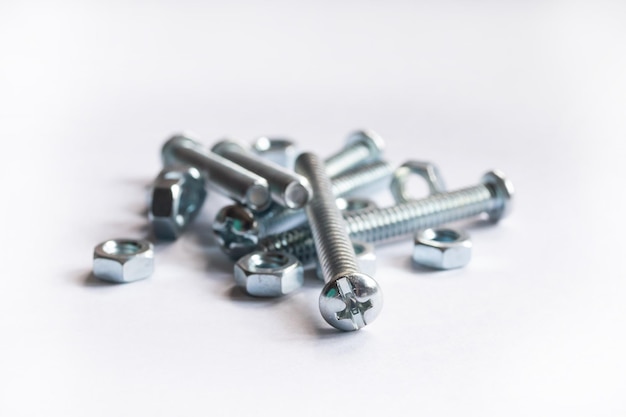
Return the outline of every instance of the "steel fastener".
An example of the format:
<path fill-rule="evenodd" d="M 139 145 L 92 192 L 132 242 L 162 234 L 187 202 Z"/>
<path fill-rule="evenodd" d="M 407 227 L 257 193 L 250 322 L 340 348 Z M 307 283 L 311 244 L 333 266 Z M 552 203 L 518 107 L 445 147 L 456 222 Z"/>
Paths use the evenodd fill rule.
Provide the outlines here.
<path fill-rule="evenodd" d="M 214 232 L 220 243 L 221 249 L 234 260 L 254 250 L 261 237 L 301 225 L 306 221 L 306 213 L 302 210 L 290 210 L 277 205 L 272 206 L 264 212 L 256 213 L 240 205 L 229 205 L 222 208 L 217 214 L 212 226 Z M 377 161 L 354 168 L 332 179 L 332 188 L 336 196 L 345 196 L 366 189 L 370 192 L 387 185 L 392 173 L 392 168 L 387 162 Z"/>
<path fill-rule="evenodd" d="M 414 239 L 414 246 L 412 258 L 415 263 L 424 266 L 435 269 L 451 269 L 460 268 L 468 264 L 471 258 L 472 244 L 469 236 L 466 232 L 449 228 L 431 228 L 416 233 Z"/>
<path fill-rule="evenodd" d="M 305 209 L 310 224 L 314 242 L 324 274 L 325 284 L 319 299 L 320 311 L 323 317 L 331 326 L 344 331 L 357 330 L 372 322 L 378 315 L 382 308 L 382 292 L 373 278 L 359 271 L 354 250 L 346 230 L 344 221 L 333 197 L 330 180 L 326 173 L 322 162 L 315 154 L 303 153 L 296 160 L 296 171 L 308 179 L 313 191 L 313 197 Z"/>
<path fill-rule="evenodd" d="M 248 150 L 245 145 L 239 143 L 233 140 L 223 140 L 212 146 L 212 151 L 221 156 L 258 175 L 265 179 L 268 183 L 271 196 L 275 202 L 284 207 L 294 209 L 302 208 L 308 201 L 310 197 L 311 191 L 310 187 L 306 179 L 283 167 L 270 161 L 262 159 Z"/>
<path fill-rule="evenodd" d="M 271 202 L 268 184 L 265 179 L 214 153 L 204 149 L 200 143 L 193 139 L 189 133 L 172 136 L 163 146 L 161 154 L 164 165 L 183 164 L 193 166 L 207 174 L 209 179 L 209 185 L 221 193 L 255 210 L 265 210 Z"/>
<path fill-rule="evenodd" d="M 183 230 L 193 219 L 201 209 L 207 194 L 205 177 L 198 169 L 188 166 L 171 166 L 163 169 L 154 181 L 152 188 L 150 205 L 148 215 L 155 237 L 159 239 L 173 240 L 179 237 Z"/>
<path fill-rule="evenodd" d="M 234 267 L 234 275 L 235 281 L 239 287 L 245 289 L 248 294 L 260 297 L 275 297 L 285 295 L 301 287 L 303 283 L 303 268 L 300 262 L 293 256 L 285 253 L 275 252 L 254 252 L 245 256 L 238 260 Z"/>
<path fill-rule="evenodd" d="M 123 239 L 113 239 L 101 243 L 94 248 L 93 261 L 93 275 L 98 278 L 107 281 L 118 283 L 128 283 L 147 278 L 153 273 L 154 265 L 154 255 L 153 246 L 150 242 L 145 240 Z"/>
<path fill-rule="evenodd" d="M 513 184 L 499 171 L 490 171 L 483 176 L 481 184 L 451 192 L 436 194 L 423 199 L 411 201 L 393 206 L 345 215 L 346 227 L 351 239 L 369 242 L 378 242 L 412 234 L 419 230 L 438 226 L 455 221 L 480 215 L 486 213 L 491 221 L 496 222 L 507 215 L 511 208 L 511 202 L 514 192 Z M 316 255 L 311 232 L 308 227 L 301 227 L 289 231 L 265 237 L 259 241 L 258 249 L 269 251 L 283 251 L 293 254 L 305 265 L 313 261 Z"/>

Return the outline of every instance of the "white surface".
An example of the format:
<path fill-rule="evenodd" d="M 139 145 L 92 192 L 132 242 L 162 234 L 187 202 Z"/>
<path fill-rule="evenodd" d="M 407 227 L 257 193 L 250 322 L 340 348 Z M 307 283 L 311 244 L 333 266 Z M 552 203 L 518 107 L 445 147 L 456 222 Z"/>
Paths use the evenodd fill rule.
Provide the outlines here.
<path fill-rule="evenodd" d="M 440 2 L 432 4 L 409 2 L 179 2 L 130 5 L 126 2 L 93 4 L 3 2 L 0 6 L 0 131 L 2 135 L 2 286 L 0 290 L 0 416 L 105 416 L 338 415 L 520 416 L 537 415 L 614 416 L 626 414 L 626 326 L 623 189 L 626 124 L 626 4 L 622 2 Z M 475 183 L 486 170 L 498 167 L 508 174 L 518 191 L 513 214 L 497 226 L 470 225 L 475 255 L 467 269 L 438 273 L 415 271 L 409 266 L 410 242 L 381 247 L 378 277 L 387 302 L 378 320 L 359 333 L 339 334 L 324 324 L 317 309 L 318 283 L 311 278 L 302 292 L 280 300 L 253 300 L 234 290 L 230 264 L 216 247 L 208 224 L 223 201 L 214 192 L 196 228 L 175 244 L 157 247 L 157 270 L 151 279 L 122 286 L 101 285 L 88 278 L 94 244 L 111 237 L 142 237 L 145 233 L 145 187 L 159 170 L 159 147 L 171 133 L 189 128 L 210 142 L 227 135 L 248 140 L 262 134 L 281 134 L 298 140 L 302 148 L 329 155 L 352 129 L 373 128 L 388 141 L 388 160 L 398 164 L 409 158 L 437 161 L 451 190 Z"/>

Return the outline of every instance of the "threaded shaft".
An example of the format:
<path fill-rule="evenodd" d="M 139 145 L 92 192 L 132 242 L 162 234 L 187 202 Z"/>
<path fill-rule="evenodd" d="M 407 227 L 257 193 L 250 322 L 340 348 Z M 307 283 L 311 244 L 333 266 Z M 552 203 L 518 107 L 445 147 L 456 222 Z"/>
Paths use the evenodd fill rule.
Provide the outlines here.
<path fill-rule="evenodd" d="M 345 147 L 340 151 L 326 159 L 324 163 L 326 174 L 332 178 L 351 168 L 355 167 L 371 158 L 371 153 L 366 145 L 358 143 Z"/>
<path fill-rule="evenodd" d="M 376 242 L 411 234 L 418 230 L 436 226 L 454 221 L 472 217 L 492 210 L 497 207 L 500 203 L 496 194 L 488 185 L 482 184 L 470 187 L 447 193 L 436 194 L 424 199 L 407 202 L 395 206 L 362 212 L 352 213 L 345 216 L 346 226 L 351 239 Z M 286 233 L 269 236 L 261 240 L 259 245 L 262 250 L 277 250 L 289 252 L 300 259 L 303 264 L 309 264 L 316 256 L 314 245 L 307 227 L 302 227 Z"/>
<path fill-rule="evenodd" d="M 411 201 L 378 210 L 352 213 L 346 216 L 350 237 L 354 239 L 372 242 L 381 241 L 413 233 L 418 230 L 427 228 L 474 216 L 491 210 L 494 206 L 492 195 L 488 187 L 482 184 L 472 187 L 463 189 L 450 193 L 436 194 L 424 199 Z"/>
<path fill-rule="evenodd" d="M 332 186 L 323 164 L 316 155 L 309 153 L 302 153 L 296 161 L 296 171 L 308 179 L 313 191 L 313 197 L 305 208 L 306 213 L 309 220 L 315 247 L 324 273 L 325 281 L 329 282 L 341 276 L 354 274 L 358 272 L 355 253 L 351 242 L 346 231 L 346 224 L 335 202 L 335 198 L 332 192 Z"/>
<path fill-rule="evenodd" d="M 337 197 L 345 196 L 366 189 L 370 190 L 378 185 L 385 183 L 384 185 L 388 186 L 391 177 L 393 173 L 393 169 L 390 164 L 384 161 L 375 161 L 352 169 L 331 179 L 332 189 L 333 195 Z"/>

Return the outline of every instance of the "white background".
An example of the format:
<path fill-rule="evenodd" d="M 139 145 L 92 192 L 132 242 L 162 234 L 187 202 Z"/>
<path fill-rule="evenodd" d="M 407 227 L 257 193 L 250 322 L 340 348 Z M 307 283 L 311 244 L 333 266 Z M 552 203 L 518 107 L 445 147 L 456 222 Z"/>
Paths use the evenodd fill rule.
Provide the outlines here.
<path fill-rule="evenodd" d="M 0 7 L 1 258 L 0 317 L 0 416 L 107 416 L 336 415 L 617 416 L 626 414 L 626 276 L 624 264 L 624 143 L 626 136 L 626 2 L 520 1 L 491 2 L 322 1 L 309 2 L 40 2 L 1 2 Z M 159 170 L 159 146 L 174 132 L 190 128 L 208 144 L 227 135 L 248 141 L 261 134 L 282 135 L 296 139 L 303 149 L 327 155 L 338 149 L 348 133 L 357 128 L 372 128 L 387 140 L 387 159 L 396 165 L 410 158 L 437 162 L 450 189 L 473 185 L 489 168 L 503 169 L 517 188 L 514 211 L 498 225 L 467 224 L 474 243 L 474 260 L 464 270 L 430 273 L 410 268 L 410 241 L 380 247 L 377 279 L 385 292 L 385 307 L 377 320 L 362 331 L 342 335 L 327 326 L 317 311 L 318 282 L 309 278 L 303 290 L 281 300 L 254 300 L 233 288 L 232 267 L 216 245 L 209 226 L 216 210 L 227 201 L 213 192 L 195 228 L 175 243 L 157 246 L 155 273 L 150 279 L 127 285 L 104 285 L 89 277 L 93 245 L 112 237 L 145 237 L 146 188 Z"/>

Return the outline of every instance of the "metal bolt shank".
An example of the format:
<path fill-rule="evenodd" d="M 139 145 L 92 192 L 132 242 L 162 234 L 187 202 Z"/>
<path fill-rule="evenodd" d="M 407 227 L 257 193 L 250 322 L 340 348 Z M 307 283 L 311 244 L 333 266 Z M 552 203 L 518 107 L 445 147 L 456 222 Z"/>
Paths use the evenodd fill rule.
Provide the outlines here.
<path fill-rule="evenodd" d="M 507 202 L 502 198 L 502 193 L 491 184 L 485 183 L 451 192 L 438 194 L 422 199 L 406 202 L 390 207 L 349 214 L 345 216 L 347 230 L 351 239 L 372 242 L 378 242 L 412 234 L 418 230 L 433 227 L 459 220 L 473 217 L 485 213 L 501 213 Z M 315 248 L 311 240 L 311 233 L 306 226 L 282 233 L 266 237 L 260 241 L 259 247 L 264 250 L 273 250 L 284 251 L 294 254 L 305 265 L 311 262 L 316 255 Z"/>
<path fill-rule="evenodd" d="M 219 192 L 256 210 L 263 210 L 271 203 L 267 180 L 212 152 L 203 149 L 199 143 L 185 136 L 181 135 L 172 137 L 163 147 L 163 158 L 166 165 L 176 162 L 190 165 L 207 173 L 209 178 L 209 185 Z"/>

